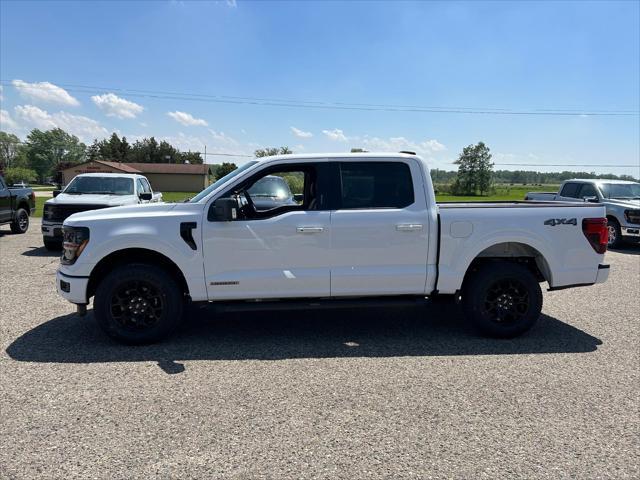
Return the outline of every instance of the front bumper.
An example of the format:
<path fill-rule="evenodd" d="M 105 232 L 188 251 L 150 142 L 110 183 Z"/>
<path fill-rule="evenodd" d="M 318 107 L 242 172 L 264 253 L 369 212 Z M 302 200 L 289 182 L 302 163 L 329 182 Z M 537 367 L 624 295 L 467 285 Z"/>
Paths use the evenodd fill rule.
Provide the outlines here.
<path fill-rule="evenodd" d="M 603 283 L 607 281 L 609 274 L 610 270 L 610 266 L 607 264 L 599 264 L 596 279 L 595 284 Z"/>
<path fill-rule="evenodd" d="M 89 278 L 87 277 L 81 277 L 69 276 L 57 271 L 56 278 L 56 285 L 57 293 L 70 302 L 77 304 L 87 304 L 87 289 Z"/>
<path fill-rule="evenodd" d="M 621 229 L 622 236 L 631 237 L 640 237 L 640 225 L 636 226 L 622 226 Z"/>
<path fill-rule="evenodd" d="M 53 223 L 43 222 L 41 228 L 42 233 L 43 237 L 62 240 L 63 236 L 63 223 Z"/>

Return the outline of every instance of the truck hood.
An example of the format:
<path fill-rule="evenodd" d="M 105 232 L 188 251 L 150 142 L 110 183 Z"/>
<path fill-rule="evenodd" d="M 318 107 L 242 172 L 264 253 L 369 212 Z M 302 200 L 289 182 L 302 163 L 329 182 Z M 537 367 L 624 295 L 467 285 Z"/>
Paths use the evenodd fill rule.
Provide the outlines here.
<path fill-rule="evenodd" d="M 168 215 L 178 204 L 174 203 L 150 203 L 146 204 L 140 204 L 87 211 L 74 214 L 67 218 L 64 223 L 66 225 L 81 225 L 90 222 L 102 221 L 125 220 L 129 222 L 134 221 L 142 221 L 146 218 Z"/>
<path fill-rule="evenodd" d="M 57 197 L 50 199 L 44 203 L 48 204 L 81 205 L 84 204 L 113 206 L 118 206 L 129 203 L 138 202 L 134 195 L 120 195 L 98 194 L 70 194 L 60 193 Z"/>
<path fill-rule="evenodd" d="M 627 200 L 621 199 L 604 199 L 602 203 L 628 208 L 640 208 L 640 200 L 630 200 L 632 199 Z"/>

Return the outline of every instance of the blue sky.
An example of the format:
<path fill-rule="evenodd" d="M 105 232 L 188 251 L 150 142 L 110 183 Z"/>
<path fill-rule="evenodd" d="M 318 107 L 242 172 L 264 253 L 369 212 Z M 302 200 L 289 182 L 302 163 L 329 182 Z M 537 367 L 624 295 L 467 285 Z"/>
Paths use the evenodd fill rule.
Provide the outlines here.
<path fill-rule="evenodd" d="M 490 146 L 496 163 L 528 163 L 549 171 L 567 169 L 640 175 L 640 2 L 242 2 L 0 2 L 0 79 L 2 83 L 2 129 L 23 135 L 34 127 L 62 126 L 87 142 L 115 131 L 132 140 L 144 136 L 164 137 L 184 149 L 246 154 L 261 146 L 289 145 L 296 152 L 347 151 L 353 146 L 376 150 L 416 150 L 438 168 L 455 169 L 451 164 L 464 146 L 482 140 Z M 407 105 L 483 111 L 539 112 L 545 110 L 586 112 L 613 111 L 629 115 L 511 115 L 401 111 L 318 108 L 299 102 L 324 102 L 329 108 L 342 104 Z M 220 102 L 231 97 L 281 99 L 302 107 Z M 555 167 L 551 164 L 634 165 L 626 168 Z M 222 159 L 208 157 L 210 164 Z"/>

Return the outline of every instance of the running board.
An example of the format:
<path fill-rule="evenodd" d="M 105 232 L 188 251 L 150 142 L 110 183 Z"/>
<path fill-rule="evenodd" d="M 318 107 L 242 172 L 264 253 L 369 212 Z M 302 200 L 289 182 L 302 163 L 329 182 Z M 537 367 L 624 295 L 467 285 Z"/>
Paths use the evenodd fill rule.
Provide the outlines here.
<path fill-rule="evenodd" d="M 323 309 L 371 308 L 400 307 L 416 307 L 423 306 L 428 304 L 428 299 L 423 296 L 390 296 L 386 297 L 365 298 L 363 297 L 353 298 L 353 297 L 337 299 L 296 299 L 237 301 L 218 301 L 208 303 L 223 312 L 268 311 Z"/>

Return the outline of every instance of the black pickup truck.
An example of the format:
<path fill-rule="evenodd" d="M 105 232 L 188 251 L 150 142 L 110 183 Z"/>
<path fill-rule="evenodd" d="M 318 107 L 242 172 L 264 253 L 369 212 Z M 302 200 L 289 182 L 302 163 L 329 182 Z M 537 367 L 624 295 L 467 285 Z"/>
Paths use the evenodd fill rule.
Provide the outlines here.
<path fill-rule="evenodd" d="M 28 230 L 29 224 L 29 216 L 35 212 L 35 194 L 31 188 L 9 188 L 6 184 L 3 177 L 0 175 L 0 225 L 9 224 L 13 233 L 24 233 Z"/>

